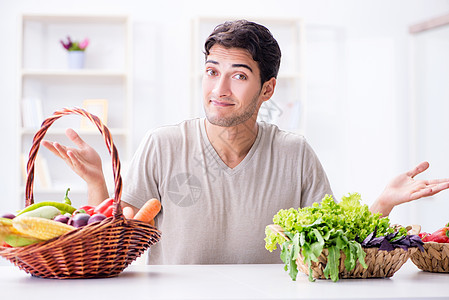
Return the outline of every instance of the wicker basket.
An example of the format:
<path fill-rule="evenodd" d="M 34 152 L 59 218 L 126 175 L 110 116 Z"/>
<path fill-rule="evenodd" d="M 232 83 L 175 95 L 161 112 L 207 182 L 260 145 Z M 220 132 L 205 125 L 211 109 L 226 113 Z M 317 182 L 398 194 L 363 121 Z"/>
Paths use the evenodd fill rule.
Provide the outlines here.
<path fill-rule="evenodd" d="M 357 261 L 356 265 L 353 270 L 347 271 L 344 264 L 345 254 L 341 251 L 339 270 L 339 278 L 357 278 L 361 279 L 370 278 L 377 278 L 392 277 L 396 271 L 398 271 L 410 256 L 411 250 L 406 251 L 399 248 L 392 251 L 388 251 L 378 250 L 378 248 L 363 248 L 366 254 L 365 261 L 368 267 L 366 269 Z M 318 262 L 312 261 L 312 277 L 318 279 L 327 279 L 324 275 L 324 269 L 327 263 L 328 250 L 323 248 L 323 251 L 318 258 Z M 304 262 L 304 258 L 301 253 L 296 262 L 299 270 L 309 276 L 309 266 Z M 269 225 L 270 229 L 283 235 L 288 240 L 288 236 L 284 235 L 282 227 L 275 225 Z"/>
<path fill-rule="evenodd" d="M 353 270 L 347 271 L 344 264 L 345 254 L 341 252 L 339 271 L 339 278 L 357 278 L 361 279 L 370 278 L 377 278 L 392 277 L 396 271 L 398 271 L 408 259 L 410 255 L 410 251 L 406 251 L 399 248 L 392 251 L 379 251 L 378 248 L 363 248 L 366 254 L 365 261 L 368 267 L 366 269 L 357 261 L 356 265 Z M 318 262 L 312 262 L 312 277 L 319 279 L 325 279 L 324 272 L 327 262 L 328 250 L 324 249 L 322 254 L 318 258 Z M 297 259 L 298 270 L 299 270 L 309 276 L 309 270 L 308 265 L 304 263 L 302 255 L 300 253 L 300 258 Z"/>
<path fill-rule="evenodd" d="M 103 136 L 112 159 L 115 187 L 115 196 L 114 200 L 115 210 L 113 216 L 106 219 L 99 223 L 93 223 L 53 239 L 43 242 L 23 247 L 0 247 L 0 256 L 4 257 L 26 272 L 37 277 L 65 279 L 74 278 L 88 278 L 113 277 L 118 275 L 132 262 L 137 258 L 150 246 L 159 241 L 161 234 L 157 229 L 143 222 L 124 218 L 120 204 L 122 189 L 122 181 L 120 173 L 120 163 L 117 150 L 113 143 L 109 129 L 95 116 L 82 109 L 74 108 L 55 112 L 52 116 L 46 119 L 34 137 L 27 166 L 26 201 L 26 207 L 34 203 L 33 194 L 34 164 L 40 143 L 48 129 L 54 121 L 65 115 L 74 114 L 86 117 L 94 123 Z"/>
<path fill-rule="evenodd" d="M 421 270 L 430 272 L 449 273 L 449 243 L 425 242 L 423 248 L 424 246 L 424 251 L 416 250 L 412 251 L 411 255 L 411 259 L 414 264 Z M 421 230 L 420 225 L 416 235 Z"/>

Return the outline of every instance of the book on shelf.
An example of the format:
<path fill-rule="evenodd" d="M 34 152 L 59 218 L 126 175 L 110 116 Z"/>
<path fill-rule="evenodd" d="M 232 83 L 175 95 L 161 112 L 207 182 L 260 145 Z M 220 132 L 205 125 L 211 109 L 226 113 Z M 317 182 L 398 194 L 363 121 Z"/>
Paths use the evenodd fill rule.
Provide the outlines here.
<path fill-rule="evenodd" d="M 28 97 L 22 99 L 22 127 L 30 129 L 35 129 L 40 128 L 43 121 L 43 115 L 42 104 L 41 99 L 34 97 Z"/>

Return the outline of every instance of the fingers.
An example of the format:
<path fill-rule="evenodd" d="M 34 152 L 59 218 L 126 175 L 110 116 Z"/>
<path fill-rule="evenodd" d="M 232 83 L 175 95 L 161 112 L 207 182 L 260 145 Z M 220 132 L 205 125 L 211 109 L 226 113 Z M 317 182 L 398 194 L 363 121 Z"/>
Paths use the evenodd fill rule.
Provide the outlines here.
<path fill-rule="evenodd" d="M 41 144 L 51 151 L 51 152 L 65 161 L 70 165 L 74 165 L 79 163 L 79 159 L 76 157 L 75 153 L 68 148 L 56 142 L 42 141 Z"/>
<path fill-rule="evenodd" d="M 439 179 L 425 180 L 426 184 L 432 185 L 431 184 L 449 183 L 449 178 L 445 178 L 443 179 Z"/>
<path fill-rule="evenodd" d="M 407 176 L 412 177 L 412 178 L 428 169 L 429 165 L 429 163 L 425 161 L 426 162 L 422 162 L 415 167 L 415 168 L 411 170 L 406 173 Z"/>
<path fill-rule="evenodd" d="M 57 145 L 61 146 L 57 143 L 44 140 L 41 142 L 41 146 L 42 145 L 52 152 L 52 153 L 61 158 L 64 159 L 65 155 L 64 156 L 62 155 L 61 154 L 60 150 L 57 149 Z"/>
<path fill-rule="evenodd" d="M 421 189 L 415 192 L 410 195 L 410 199 L 406 202 L 419 199 L 425 197 L 431 196 L 432 194 L 432 188 L 428 187 L 427 188 Z"/>
<path fill-rule="evenodd" d="M 419 188 L 410 195 L 410 199 L 408 201 L 416 200 L 421 198 L 426 197 L 432 196 L 440 192 L 449 188 L 449 182 L 445 182 L 441 183 L 428 185 L 422 188 Z"/>
<path fill-rule="evenodd" d="M 66 130 L 66 134 L 69 139 L 73 142 L 80 148 L 84 148 L 87 144 L 81 138 L 73 129 L 69 128 Z"/>
<path fill-rule="evenodd" d="M 59 156 L 64 160 L 70 159 L 67 153 L 68 150 L 69 152 L 68 148 L 56 142 L 53 143 L 54 148 L 58 151 Z"/>
<path fill-rule="evenodd" d="M 446 183 L 442 183 L 429 186 L 429 188 L 431 189 L 431 193 L 430 191 L 429 196 L 435 195 L 436 194 L 440 192 L 449 188 L 449 182 L 444 182 Z"/>

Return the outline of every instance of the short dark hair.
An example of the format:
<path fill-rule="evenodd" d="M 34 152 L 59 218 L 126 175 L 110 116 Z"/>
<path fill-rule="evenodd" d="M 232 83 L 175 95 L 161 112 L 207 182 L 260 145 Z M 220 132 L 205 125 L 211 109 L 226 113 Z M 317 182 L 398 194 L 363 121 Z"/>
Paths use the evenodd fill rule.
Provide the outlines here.
<path fill-rule="evenodd" d="M 205 51 L 206 59 L 210 53 L 210 49 L 216 44 L 220 45 L 227 48 L 241 48 L 247 50 L 251 55 L 254 61 L 256 61 L 260 70 L 261 83 L 264 83 L 273 77 L 277 78 L 280 65 L 281 51 L 277 42 L 269 30 L 265 26 L 245 20 L 238 20 L 236 21 L 228 21 L 215 27 L 214 31 L 210 34 L 205 43 Z"/>

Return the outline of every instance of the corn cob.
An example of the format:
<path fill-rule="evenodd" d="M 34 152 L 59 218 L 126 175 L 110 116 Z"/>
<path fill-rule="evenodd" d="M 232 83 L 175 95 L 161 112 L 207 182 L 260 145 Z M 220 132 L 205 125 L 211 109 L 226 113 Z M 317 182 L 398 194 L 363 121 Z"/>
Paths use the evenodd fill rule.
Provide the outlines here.
<path fill-rule="evenodd" d="M 28 217 L 24 216 L 22 217 L 18 217 L 13 219 L 12 223 L 14 228 L 23 234 L 34 237 L 38 239 L 44 240 L 48 240 L 57 237 L 75 229 L 75 227 L 59 222 L 47 219 L 36 217 Z"/>
<path fill-rule="evenodd" d="M 6 218 L 0 218 L 0 226 L 8 226 L 6 227 L 12 226 L 12 219 Z"/>
<path fill-rule="evenodd" d="M 41 242 L 42 240 L 23 234 L 16 230 L 12 225 L 12 219 L 6 219 L 0 218 L 0 242 L 5 242 L 9 245 L 15 247 L 25 246 L 36 243 Z"/>

